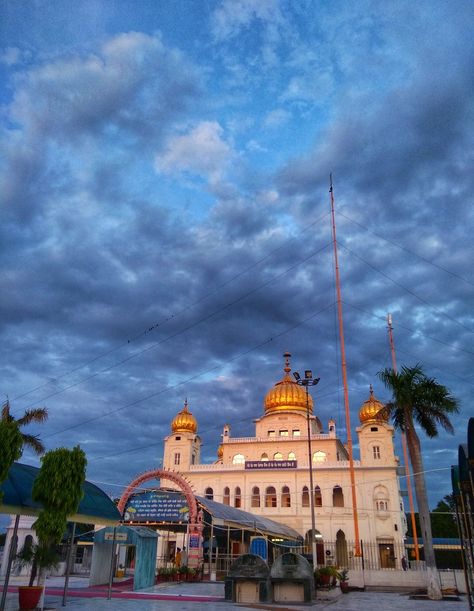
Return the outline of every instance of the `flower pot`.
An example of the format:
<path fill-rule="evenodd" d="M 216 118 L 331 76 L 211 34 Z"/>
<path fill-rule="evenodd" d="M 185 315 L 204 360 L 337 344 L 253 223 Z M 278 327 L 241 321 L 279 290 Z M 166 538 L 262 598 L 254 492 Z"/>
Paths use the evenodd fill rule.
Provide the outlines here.
<path fill-rule="evenodd" d="M 326 587 L 330 585 L 331 577 L 331 575 L 327 574 L 323 574 L 319 576 L 321 586 Z"/>
<path fill-rule="evenodd" d="M 340 584 L 340 588 L 342 593 L 348 593 L 349 591 L 349 585 L 347 581 L 341 581 Z"/>
<path fill-rule="evenodd" d="M 20 611 L 28 611 L 36 609 L 39 603 L 43 590 L 43 586 L 19 586 L 18 590 L 19 594 L 19 605 Z"/>

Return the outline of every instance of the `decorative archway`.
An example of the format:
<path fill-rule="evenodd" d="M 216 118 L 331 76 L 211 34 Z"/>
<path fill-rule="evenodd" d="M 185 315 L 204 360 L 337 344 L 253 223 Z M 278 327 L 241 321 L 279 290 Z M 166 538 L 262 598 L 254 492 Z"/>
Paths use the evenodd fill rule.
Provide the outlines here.
<path fill-rule="evenodd" d="M 177 484 L 184 494 L 189 507 L 189 522 L 191 526 L 198 523 L 198 511 L 197 502 L 194 493 L 190 484 L 186 479 L 176 472 L 166 469 L 155 469 L 146 472 L 136 477 L 127 487 L 121 497 L 117 507 L 122 517 L 128 500 L 138 486 L 147 481 L 154 479 L 167 479 Z"/>
<path fill-rule="evenodd" d="M 184 495 L 188 504 L 189 510 L 189 536 L 188 559 L 189 566 L 194 567 L 198 567 L 202 559 L 202 532 L 203 528 L 202 517 L 203 519 L 202 511 L 198 511 L 198 505 L 192 488 L 189 482 L 177 472 L 166 469 L 155 469 L 146 472 L 136 477 L 127 487 L 122 495 L 118 504 L 118 509 L 122 517 L 128 500 L 138 486 L 147 481 L 154 479 L 165 479 L 174 483 L 180 488 Z"/>

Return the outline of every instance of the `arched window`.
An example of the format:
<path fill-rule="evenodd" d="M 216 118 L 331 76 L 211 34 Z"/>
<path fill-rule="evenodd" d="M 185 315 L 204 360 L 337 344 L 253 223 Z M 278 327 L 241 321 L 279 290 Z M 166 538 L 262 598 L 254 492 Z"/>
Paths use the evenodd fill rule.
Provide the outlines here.
<path fill-rule="evenodd" d="M 309 507 L 310 505 L 309 491 L 307 486 L 304 486 L 302 492 L 302 507 Z"/>
<path fill-rule="evenodd" d="M 275 487 L 271 486 L 270 486 L 266 488 L 265 497 L 265 507 L 277 507 L 277 498 L 276 491 Z"/>
<path fill-rule="evenodd" d="M 321 463 L 326 461 L 326 453 L 321 451 L 316 451 L 318 452 L 313 453 L 313 463 Z"/>
<path fill-rule="evenodd" d="M 315 487 L 314 496 L 314 503 L 315 507 L 322 507 L 322 497 L 321 490 L 319 486 L 317 486 Z"/>
<path fill-rule="evenodd" d="M 333 489 L 333 507 L 344 507 L 344 499 L 343 492 L 342 488 L 338 485 L 335 485 Z"/>
<path fill-rule="evenodd" d="M 253 507 L 260 507 L 260 492 L 259 487 L 255 486 L 252 488 L 251 505 Z"/>
<path fill-rule="evenodd" d="M 289 452 L 288 456 L 288 460 L 296 460 L 296 456 L 294 452 Z"/>
<path fill-rule="evenodd" d="M 261 461 L 265 462 L 269 460 L 269 458 L 267 454 L 268 453 L 263 453 L 261 456 Z"/>
<path fill-rule="evenodd" d="M 245 462 L 245 456 L 241 454 L 237 454 L 233 456 L 233 461 L 232 461 L 234 465 L 240 464 L 244 464 Z"/>
<path fill-rule="evenodd" d="M 282 487 L 281 500 L 281 506 L 287 508 L 287 507 L 291 507 L 291 501 L 290 490 L 288 486 L 284 486 Z"/>
<path fill-rule="evenodd" d="M 240 508 L 241 506 L 241 488 L 237 486 L 235 489 L 234 498 L 234 505 L 236 508 Z"/>
<path fill-rule="evenodd" d="M 276 452 L 273 457 L 275 461 L 276 460 L 283 460 L 283 456 L 281 452 Z"/>
<path fill-rule="evenodd" d="M 223 496 L 223 504 L 228 505 L 230 505 L 230 491 L 229 487 L 225 487 L 224 489 Z"/>
<path fill-rule="evenodd" d="M 378 445 L 373 445 L 372 448 L 373 456 L 374 460 L 379 460 L 381 459 L 381 455 L 380 446 Z"/>
<path fill-rule="evenodd" d="M 381 512 L 388 512 L 389 508 L 389 494 L 388 489 L 384 486 L 380 485 L 375 487 L 373 495 L 374 502 L 376 511 Z"/>
<path fill-rule="evenodd" d="M 205 498 L 211 500 L 213 500 L 213 490 L 211 487 L 207 487 L 205 490 Z"/>

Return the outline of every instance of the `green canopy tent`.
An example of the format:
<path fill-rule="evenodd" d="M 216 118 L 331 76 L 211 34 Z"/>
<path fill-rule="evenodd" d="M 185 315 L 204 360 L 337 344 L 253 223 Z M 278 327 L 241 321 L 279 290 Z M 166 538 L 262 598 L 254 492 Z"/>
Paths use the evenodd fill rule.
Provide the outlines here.
<path fill-rule="evenodd" d="M 16 540 L 20 515 L 36 517 L 42 508 L 41 504 L 34 501 L 32 497 L 33 484 L 39 472 L 39 468 L 15 462 L 10 469 L 6 480 L 0 485 L 0 489 L 3 493 L 3 498 L 0 504 L 0 513 L 16 515 L 15 523 L 10 546 L 7 569 L 0 605 L 0 611 L 4 610 L 12 562 L 16 552 Z M 107 526 L 116 526 L 122 518 L 115 504 L 106 493 L 92 483 L 85 481 L 83 485 L 84 494 L 76 514 L 69 516 L 69 521 L 73 523 L 95 523 Z M 65 601 L 68 579 L 69 562 L 67 568 L 63 601 Z"/>

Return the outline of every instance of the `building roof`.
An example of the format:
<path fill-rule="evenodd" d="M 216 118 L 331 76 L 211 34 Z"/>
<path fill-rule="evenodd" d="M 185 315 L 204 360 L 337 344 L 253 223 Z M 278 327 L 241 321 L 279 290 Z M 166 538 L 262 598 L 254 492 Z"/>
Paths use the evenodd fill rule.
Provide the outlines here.
<path fill-rule="evenodd" d="M 34 516 L 38 515 L 42 505 L 32 499 L 32 490 L 34 481 L 40 470 L 36 467 L 15 462 L 10 469 L 7 478 L 0 486 L 4 496 L 0 505 L 0 513 L 15 514 Z M 92 483 L 85 481 L 83 485 L 84 496 L 80 502 L 77 514 L 69 517 L 70 522 L 108 524 L 116 524 L 120 521 L 121 517 L 115 504 L 106 493 Z"/>
<path fill-rule="evenodd" d="M 240 526 L 244 526 L 248 529 L 257 531 L 262 534 L 267 534 L 294 540 L 302 540 L 301 535 L 294 529 L 285 525 L 267 518 L 250 513 L 200 496 L 195 496 L 199 502 L 212 516 L 214 520 L 222 520 L 223 523 L 231 523 Z"/>
<path fill-rule="evenodd" d="M 459 538 L 447 538 L 433 537 L 433 544 L 437 546 L 460 546 L 461 542 Z M 411 537 L 406 537 L 405 541 L 407 545 L 414 545 L 414 539 Z M 423 546 L 423 538 L 418 536 L 418 544 Z"/>

